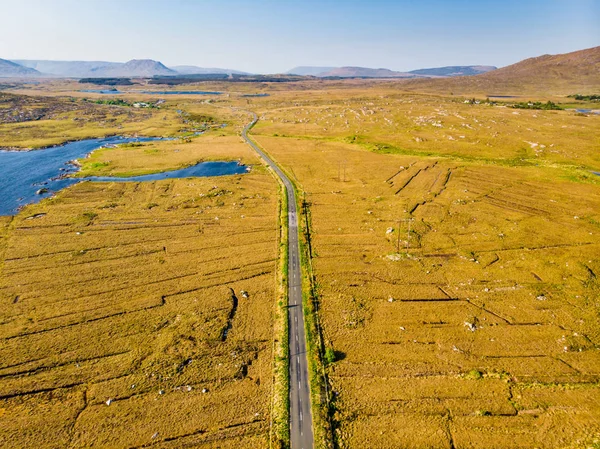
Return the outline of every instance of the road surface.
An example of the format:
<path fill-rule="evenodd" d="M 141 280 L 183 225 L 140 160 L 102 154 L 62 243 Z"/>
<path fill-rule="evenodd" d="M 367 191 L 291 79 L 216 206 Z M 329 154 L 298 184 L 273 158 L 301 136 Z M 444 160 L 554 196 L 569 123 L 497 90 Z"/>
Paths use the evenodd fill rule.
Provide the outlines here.
<path fill-rule="evenodd" d="M 290 372 L 290 440 L 292 449 L 313 449 L 313 434 L 307 354 L 302 301 L 302 293 L 300 259 L 300 254 L 298 238 L 298 224 L 295 193 L 292 185 L 289 179 L 273 161 L 247 136 L 247 132 L 259 119 L 253 112 L 253 120 L 242 130 L 242 137 L 276 173 L 284 183 L 288 201 L 288 292 L 289 304 L 288 308 Z"/>

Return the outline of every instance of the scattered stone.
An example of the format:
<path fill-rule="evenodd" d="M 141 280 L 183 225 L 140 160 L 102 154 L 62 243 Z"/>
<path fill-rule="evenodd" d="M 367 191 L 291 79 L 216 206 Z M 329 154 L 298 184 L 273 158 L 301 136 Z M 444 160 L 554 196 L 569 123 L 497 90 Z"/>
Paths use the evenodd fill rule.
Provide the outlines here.
<path fill-rule="evenodd" d="M 546 299 L 545 295 L 539 295 L 535 298 L 540 301 L 545 301 L 547 298 Z"/>
<path fill-rule="evenodd" d="M 202 391 L 202 393 L 208 393 L 208 389 L 207 388 L 203 388 Z"/>
<path fill-rule="evenodd" d="M 386 230 L 386 234 L 392 234 L 394 231 L 395 230 L 391 227 L 390 227 Z"/>
<path fill-rule="evenodd" d="M 470 331 L 474 332 L 477 328 L 476 324 L 474 323 L 469 322 L 465 322 L 464 325 L 469 328 Z"/>
<path fill-rule="evenodd" d="M 163 395 L 165 393 L 164 390 L 159 390 L 158 394 L 159 392 L 159 395 Z"/>
<path fill-rule="evenodd" d="M 249 296 L 248 292 L 244 290 L 243 290 L 240 292 L 242 297 L 244 298 L 248 298 Z"/>
<path fill-rule="evenodd" d="M 157 432 L 153 434 L 151 438 L 154 439 L 156 439 L 159 435 L 159 433 Z"/>
<path fill-rule="evenodd" d="M 393 302 L 396 300 L 394 298 L 390 296 L 388 299 L 388 302 L 392 303 Z"/>
<path fill-rule="evenodd" d="M 113 400 L 109 398 L 106 402 L 106 405 L 109 406 L 110 406 Z"/>

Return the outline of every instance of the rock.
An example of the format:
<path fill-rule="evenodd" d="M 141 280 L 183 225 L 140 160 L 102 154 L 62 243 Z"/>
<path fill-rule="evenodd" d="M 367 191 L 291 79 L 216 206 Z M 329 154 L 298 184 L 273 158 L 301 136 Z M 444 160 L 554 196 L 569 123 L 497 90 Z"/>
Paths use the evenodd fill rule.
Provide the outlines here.
<path fill-rule="evenodd" d="M 248 298 L 249 296 L 248 292 L 247 292 L 243 290 L 241 292 L 241 296 L 245 298 Z"/>
<path fill-rule="evenodd" d="M 46 188 L 42 188 L 36 191 L 36 195 L 41 195 L 47 193 L 48 193 L 48 189 Z"/>
<path fill-rule="evenodd" d="M 476 324 L 474 323 L 469 322 L 465 322 L 464 325 L 468 327 L 470 331 L 474 332 L 477 328 Z"/>
<path fill-rule="evenodd" d="M 110 406 L 113 400 L 109 398 L 106 402 L 106 405 L 109 406 Z"/>
<path fill-rule="evenodd" d="M 165 393 L 164 390 L 159 390 L 158 394 L 161 395 L 163 395 Z"/>
<path fill-rule="evenodd" d="M 390 296 L 388 299 L 388 302 L 392 303 L 393 302 L 396 300 L 394 298 Z"/>
<path fill-rule="evenodd" d="M 202 393 L 208 393 L 208 389 L 207 388 L 203 388 L 202 391 Z"/>

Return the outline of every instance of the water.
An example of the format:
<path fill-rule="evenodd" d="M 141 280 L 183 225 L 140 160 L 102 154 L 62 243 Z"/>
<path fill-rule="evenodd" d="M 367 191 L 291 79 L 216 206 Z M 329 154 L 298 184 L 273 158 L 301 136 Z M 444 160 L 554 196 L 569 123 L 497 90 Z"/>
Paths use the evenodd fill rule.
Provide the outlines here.
<path fill-rule="evenodd" d="M 134 138 L 110 137 L 99 139 L 90 139 L 35 151 L 0 151 L 0 215 L 13 215 L 22 207 L 27 204 L 34 203 L 82 180 L 81 178 L 69 178 L 68 175 L 76 172 L 78 168 L 68 161 L 84 157 L 94 150 L 103 146 L 132 142 L 141 142 L 161 139 L 159 138 Z M 149 175 L 127 178 L 82 178 L 95 181 L 148 181 L 175 178 L 227 175 L 247 172 L 247 168 L 234 162 L 207 162 L 183 169 Z"/>
<path fill-rule="evenodd" d="M 225 175 L 240 174 L 248 172 L 248 166 L 241 165 L 236 162 L 227 162 L 217 161 L 215 162 L 207 162 L 201 163 L 182 169 L 140 176 L 126 177 L 95 177 L 81 178 L 87 180 L 101 182 L 131 182 L 152 181 L 175 178 L 204 177 Z"/>
<path fill-rule="evenodd" d="M 116 90 L 108 89 L 110 90 L 98 89 L 87 89 L 85 90 L 80 90 L 80 92 L 90 93 L 109 94 L 143 94 L 168 95 L 221 95 L 223 92 L 211 91 L 158 91 L 138 90 L 124 91 Z"/>

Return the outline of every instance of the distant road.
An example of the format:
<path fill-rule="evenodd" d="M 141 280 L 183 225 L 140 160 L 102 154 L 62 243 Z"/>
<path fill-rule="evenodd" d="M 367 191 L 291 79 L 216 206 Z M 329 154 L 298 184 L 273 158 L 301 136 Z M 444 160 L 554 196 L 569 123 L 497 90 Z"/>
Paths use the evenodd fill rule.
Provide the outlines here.
<path fill-rule="evenodd" d="M 298 224 L 295 193 L 292 184 L 289 179 L 277 165 L 248 137 L 247 132 L 258 120 L 257 114 L 253 113 L 253 120 L 242 130 L 242 137 L 276 173 L 284 183 L 287 194 L 288 206 L 288 287 L 289 306 L 288 310 L 290 361 L 290 437 L 292 449 L 313 449 L 313 437 L 311 403 L 303 310 L 299 243 L 298 238 Z"/>

